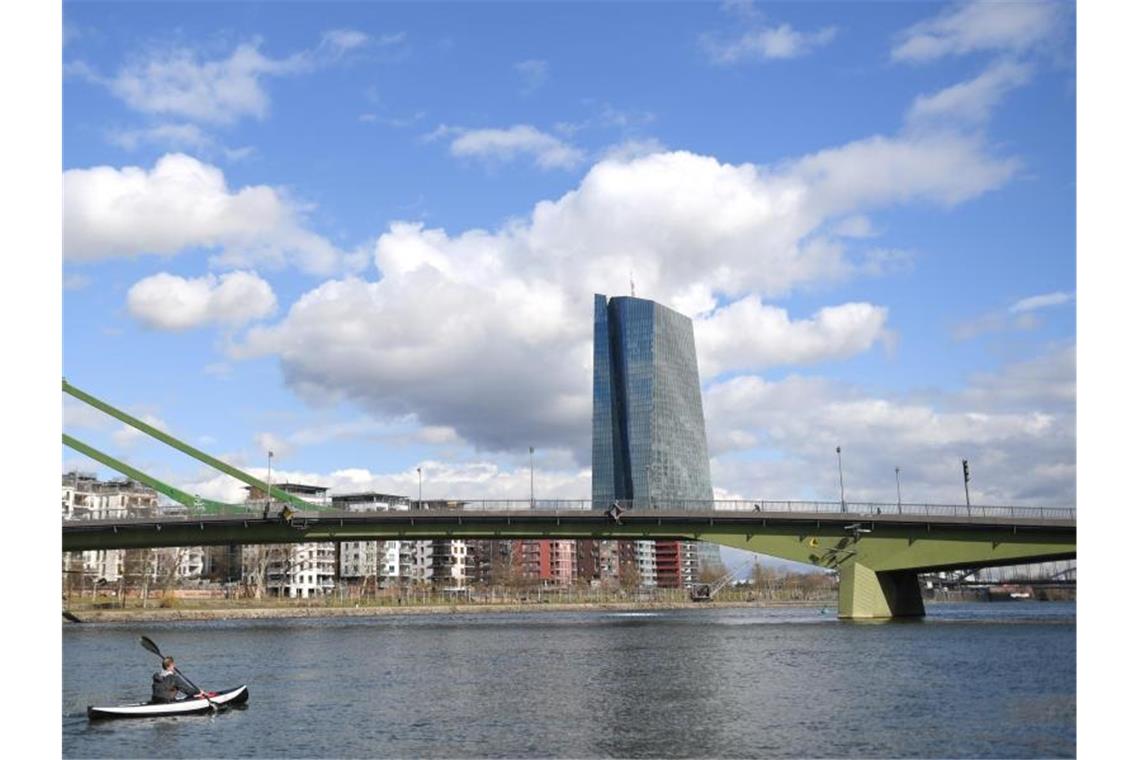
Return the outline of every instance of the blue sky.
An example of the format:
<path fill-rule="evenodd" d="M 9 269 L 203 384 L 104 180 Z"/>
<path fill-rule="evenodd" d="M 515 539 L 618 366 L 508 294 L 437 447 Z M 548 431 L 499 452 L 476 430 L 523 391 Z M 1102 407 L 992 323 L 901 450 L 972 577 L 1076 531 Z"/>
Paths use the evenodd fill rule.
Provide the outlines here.
<path fill-rule="evenodd" d="M 839 498 L 834 447 L 842 444 L 847 498 L 894 501 L 898 465 L 907 502 L 961 502 L 961 458 L 971 459 L 973 501 L 1068 506 L 1075 502 L 1075 16 L 1069 3 L 191 4 L 65 3 L 63 62 L 64 256 L 63 370 L 69 381 L 259 475 L 270 447 L 282 476 L 347 489 L 413 493 L 421 466 L 426 497 L 527 498 L 529 445 L 535 445 L 537 496 L 588 496 L 592 293 L 625 294 L 632 274 L 638 292 L 694 317 L 716 491 L 721 498 Z M 175 484 L 214 498 L 240 498 L 238 484 L 65 401 L 64 430 Z M 64 448 L 63 468 L 100 469 Z"/>

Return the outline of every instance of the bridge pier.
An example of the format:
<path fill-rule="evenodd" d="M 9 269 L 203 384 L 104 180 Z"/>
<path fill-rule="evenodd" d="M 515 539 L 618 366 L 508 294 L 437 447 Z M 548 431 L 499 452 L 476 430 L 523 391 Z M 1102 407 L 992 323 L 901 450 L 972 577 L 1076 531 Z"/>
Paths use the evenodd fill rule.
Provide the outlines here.
<path fill-rule="evenodd" d="M 920 617 L 926 615 L 916 570 L 902 570 L 878 572 L 855 561 L 849 561 L 839 567 L 839 603 L 838 618 L 843 619 L 877 619 L 897 617 Z"/>

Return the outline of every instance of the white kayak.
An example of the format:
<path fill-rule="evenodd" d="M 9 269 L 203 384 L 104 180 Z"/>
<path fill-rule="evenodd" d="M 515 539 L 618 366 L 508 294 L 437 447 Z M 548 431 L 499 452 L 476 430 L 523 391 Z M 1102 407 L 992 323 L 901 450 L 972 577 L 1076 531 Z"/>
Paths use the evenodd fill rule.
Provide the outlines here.
<path fill-rule="evenodd" d="M 102 707 L 92 706 L 87 707 L 88 719 L 142 718 L 202 714 L 214 712 L 218 707 L 242 704 L 248 700 L 249 694 L 247 687 L 243 685 L 239 687 L 212 693 L 209 699 L 199 698 L 189 698 L 167 703 L 140 703 L 129 705 Z"/>

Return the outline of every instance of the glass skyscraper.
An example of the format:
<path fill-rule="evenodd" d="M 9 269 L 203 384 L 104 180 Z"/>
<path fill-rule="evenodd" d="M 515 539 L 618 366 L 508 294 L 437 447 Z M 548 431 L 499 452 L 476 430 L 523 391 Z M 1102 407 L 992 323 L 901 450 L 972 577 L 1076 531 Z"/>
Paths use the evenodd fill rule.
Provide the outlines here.
<path fill-rule="evenodd" d="M 654 302 L 634 297 L 608 297 L 595 294 L 592 495 L 594 502 L 631 501 L 638 508 L 681 506 L 678 502 L 711 501 L 713 495 L 692 322 L 688 317 Z"/>

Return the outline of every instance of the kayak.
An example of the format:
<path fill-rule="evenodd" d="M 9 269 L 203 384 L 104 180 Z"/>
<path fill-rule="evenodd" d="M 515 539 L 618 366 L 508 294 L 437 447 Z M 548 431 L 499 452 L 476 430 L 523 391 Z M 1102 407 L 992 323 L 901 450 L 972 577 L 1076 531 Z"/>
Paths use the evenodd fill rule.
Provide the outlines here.
<path fill-rule="evenodd" d="M 228 706 L 242 704 L 248 700 L 249 694 L 247 687 L 243 685 L 239 687 L 212 693 L 209 700 L 189 698 L 168 703 L 139 703 L 128 705 L 103 707 L 91 706 L 87 708 L 88 719 L 144 718 L 170 716 L 203 714 L 213 712 L 216 706 Z"/>

